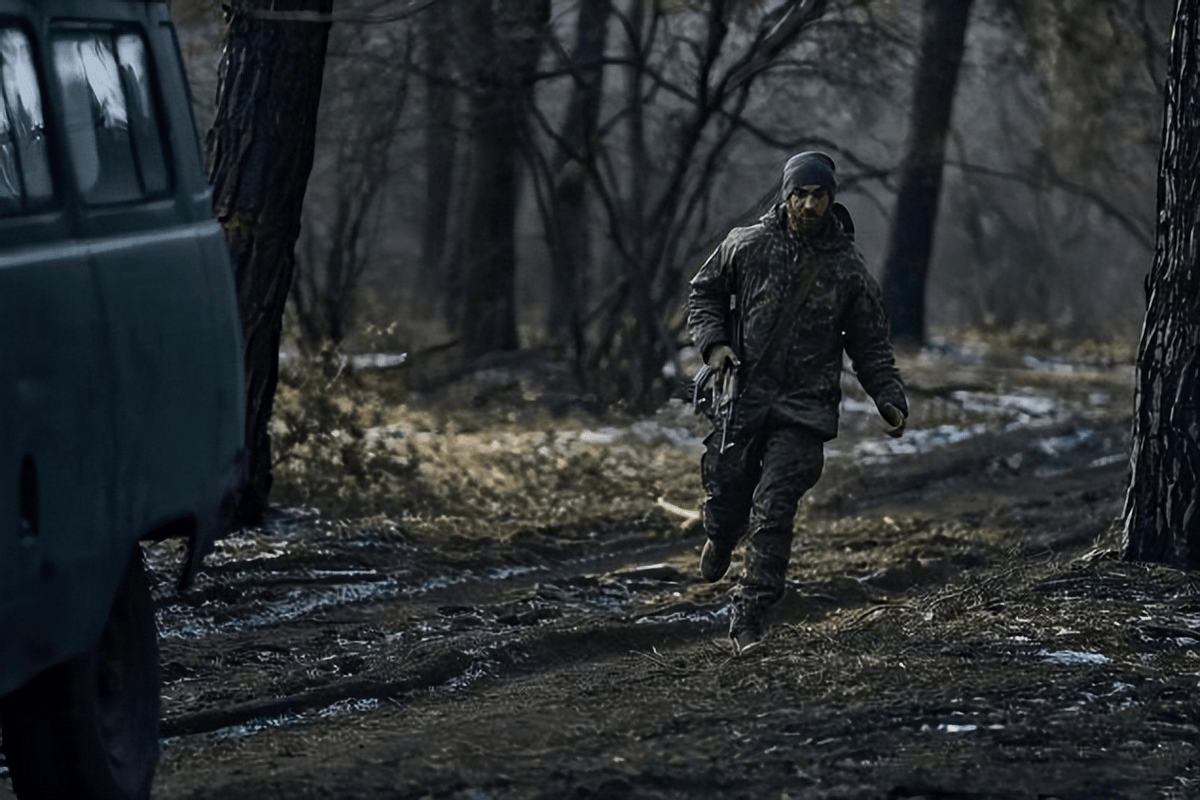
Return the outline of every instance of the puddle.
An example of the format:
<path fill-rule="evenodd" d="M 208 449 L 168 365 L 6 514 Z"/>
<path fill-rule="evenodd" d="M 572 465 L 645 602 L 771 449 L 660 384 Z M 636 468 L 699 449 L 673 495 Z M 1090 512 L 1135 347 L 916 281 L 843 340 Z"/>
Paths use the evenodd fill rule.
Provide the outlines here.
<path fill-rule="evenodd" d="M 687 623 L 692 624 L 705 625 L 716 624 L 723 625 L 728 619 L 729 612 L 727 602 L 711 606 L 701 607 L 692 606 L 680 609 L 666 609 L 650 612 L 640 616 L 635 620 L 635 624 L 653 624 L 658 625 Z"/>
<path fill-rule="evenodd" d="M 440 686 L 432 688 L 434 692 L 455 693 L 468 689 L 481 679 L 496 677 L 499 670 L 499 665 L 494 655 L 496 648 L 492 647 L 482 647 L 462 650 L 463 654 L 473 658 L 472 663 L 460 674 L 450 679 Z"/>
<path fill-rule="evenodd" d="M 161 609 L 156 615 L 160 638 L 198 638 L 276 624 L 301 617 L 330 608 L 368 600 L 381 601 L 398 597 L 406 593 L 393 578 L 357 584 L 341 584 L 333 587 L 305 585 L 289 590 L 283 599 L 251 601 L 250 605 L 266 606 L 262 611 L 245 613 L 244 607 L 236 607 L 238 615 L 226 620 L 219 619 L 228 616 L 231 607 L 211 601 L 206 601 L 198 607 L 177 606 Z"/>
<path fill-rule="evenodd" d="M 185 741 L 192 743 L 203 741 L 213 742 L 245 739 L 269 730 L 275 730 L 320 720 L 327 721 L 350 715 L 373 711 L 380 707 L 381 701 L 376 698 L 347 698 L 318 709 L 260 718 L 202 733 L 179 736 L 166 737 L 161 740 L 161 747 L 166 748 Z"/>
<path fill-rule="evenodd" d="M 981 726 L 971 723 L 940 723 L 933 727 L 927 723 L 921 725 L 920 732 L 927 732 L 934 731 L 953 734 L 967 733 L 979 730 Z M 1004 726 L 995 725 L 997 726 L 990 726 L 991 729 L 1000 729 Z"/>

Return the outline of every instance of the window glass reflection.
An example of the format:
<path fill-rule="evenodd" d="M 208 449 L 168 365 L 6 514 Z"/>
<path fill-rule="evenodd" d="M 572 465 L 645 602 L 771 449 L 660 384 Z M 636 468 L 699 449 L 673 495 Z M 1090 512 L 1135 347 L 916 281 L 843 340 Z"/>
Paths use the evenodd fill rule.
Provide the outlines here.
<path fill-rule="evenodd" d="M 100 34 L 83 34 L 58 38 L 54 44 L 54 65 L 64 93 L 64 114 L 68 145 L 80 190 L 86 202 L 101 204 L 139 199 L 142 194 L 135 163 L 125 98 L 119 76 L 117 59 L 109 36 Z"/>
<path fill-rule="evenodd" d="M 144 47 L 141 37 L 131 34 L 124 34 L 117 38 L 117 50 L 123 84 L 128 101 L 129 128 L 133 136 L 145 191 L 149 194 L 158 194 L 168 189 L 165 161 L 155 115 L 150 86 L 150 76 Z"/>
<path fill-rule="evenodd" d="M 64 93 L 68 145 L 80 189 L 86 202 L 97 204 L 127 201 L 164 194 L 170 188 L 167 162 L 153 94 L 151 64 L 142 36 L 132 32 L 114 34 L 108 31 L 82 32 L 70 31 L 58 36 L 54 43 L 55 68 Z"/>
<path fill-rule="evenodd" d="M 18 213 L 22 210 L 22 191 L 15 142 L 7 108 L 7 104 L 2 93 L 0 93 L 0 216 L 6 216 Z"/>
<path fill-rule="evenodd" d="M 49 166 L 41 97 L 29 39 L 20 30 L 13 28 L 0 28 L 0 215 L 8 215 L 43 208 L 53 200 L 53 187 Z"/>

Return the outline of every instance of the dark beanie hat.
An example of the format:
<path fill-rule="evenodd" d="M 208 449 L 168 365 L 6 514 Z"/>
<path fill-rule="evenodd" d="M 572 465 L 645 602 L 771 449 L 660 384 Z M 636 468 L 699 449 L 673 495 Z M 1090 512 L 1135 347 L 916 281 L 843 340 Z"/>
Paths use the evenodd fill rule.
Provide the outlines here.
<path fill-rule="evenodd" d="M 784 168 L 780 195 L 785 199 L 799 186 L 818 185 L 826 188 L 832 193 L 836 192 L 837 182 L 834 175 L 835 165 L 831 157 L 820 151 L 806 151 L 793 156 L 787 162 Z"/>

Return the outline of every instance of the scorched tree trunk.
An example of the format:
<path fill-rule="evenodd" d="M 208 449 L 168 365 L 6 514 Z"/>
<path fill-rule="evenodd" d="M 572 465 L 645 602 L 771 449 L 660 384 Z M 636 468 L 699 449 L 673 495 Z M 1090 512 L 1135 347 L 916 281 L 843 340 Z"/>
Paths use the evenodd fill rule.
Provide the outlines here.
<path fill-rule="evenodd" d="M 1188 569 L 1200 569 L 1200 445 L 1200 288 L 1198 215 L 1200 208 L 1200 65 L 1198 61 L 1200 0 L 1178 0 L 1173 31 L 1158 179 L 1158 222 L 1154 262 L 1147 283 L 1147 310 L 1139 346 L 1131 457 L 1131 480 L 1124 511 L 1124 555 L 1127 559 L 1157 562 Z"/>
<path fill-rule="evenodd" d="M 333 0 L 237 0 L 229 11 L 220 66 L 215 119 L 206 139 L 215 215 L 223 226 L 233 266 L 244 339 L 244 364 L 246 384 L 246 443 L 248 472 L 241 494 L 236 524 L 253 524 L 263 517 L 272 480 L 269 425 L 278 378 L 278 356 L 284 307 L 293 278 L 294 247 L 300 232 L 301 207 L 313 161 L 316 120 Z"/>

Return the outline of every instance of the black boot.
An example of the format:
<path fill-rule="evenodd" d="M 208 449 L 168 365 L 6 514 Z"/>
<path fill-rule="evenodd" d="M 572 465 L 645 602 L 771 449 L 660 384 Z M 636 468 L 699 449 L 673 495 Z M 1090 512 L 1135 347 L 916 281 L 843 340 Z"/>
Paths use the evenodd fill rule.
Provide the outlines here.
<path fill-rule="evenodd" d="M 765 635 L 765 605 L 754 600 L 738 598 L 730 606 L 731 617 L 729 635 L 736 655 L 742 655 L 747 653 L 761 645 Z"/>
<path fill-rule="evenodd" d="M 717 543 L 712 539 L 707 539 L 700 558 L 700 572 L 704 580 L 710 583 L 714 583 L 720 580 L 727 572 L 731 562 L 732 547 L 726 547 Z"/>
<path fill-rule="evenodd" d="M 703 579 L 711 584 L 719 581 L 727 572 L 730 566 L 732 553 L 745 533 L 745 524 L 733 530 L 730 536 L 728 525 L 724 526 L 713 516 L 710 505 L 706 502 L 700 514 L 707 537 L 700 559 L 700 572 Z"/>
<path fill-rule="evenodd" d="M 761 643 L 765 634 L 765 618 L 767 609 L 782 598 L 785 587 L 785 577 L 791 549 L 792 531 L 790 526 L 761 527 L 752 534 L 749 541 L 749 565 L 736 591 L 731 608 L 730 637 L 738 654 L 746 653 Z"/>

